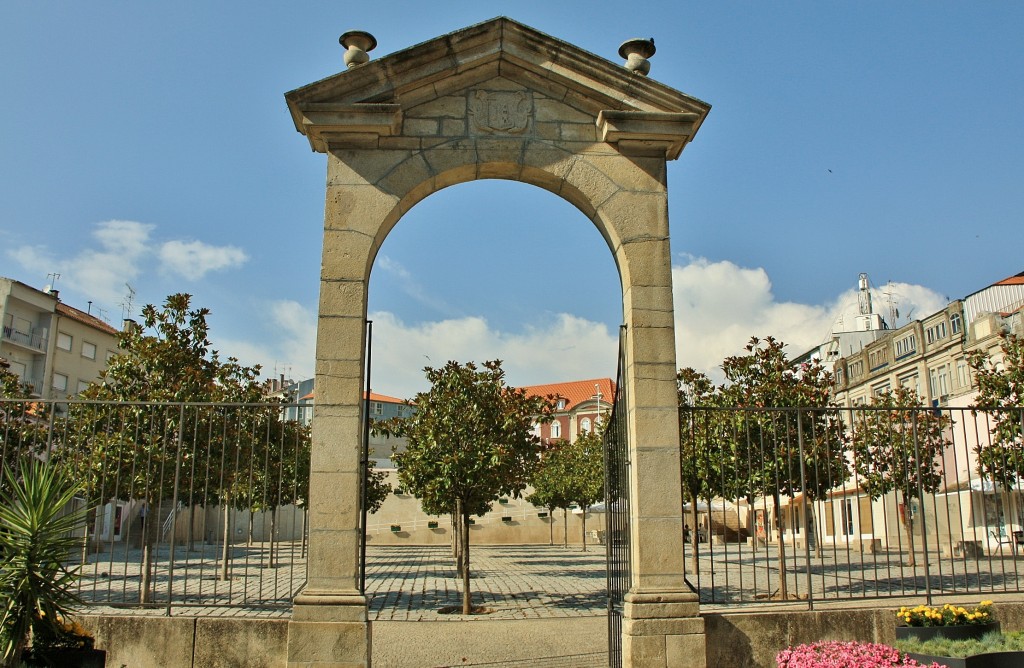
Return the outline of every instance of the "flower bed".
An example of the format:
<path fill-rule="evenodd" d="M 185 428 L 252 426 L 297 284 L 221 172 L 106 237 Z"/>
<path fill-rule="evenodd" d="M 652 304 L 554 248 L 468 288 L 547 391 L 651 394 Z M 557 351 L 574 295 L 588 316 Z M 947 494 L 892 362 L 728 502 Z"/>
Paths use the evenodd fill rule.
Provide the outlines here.
<path fill-rule="evenodd" d="M 840 641 L 824 641 L 785 649 L 776 656 L 777 668 L 915 668 L 923 666 L 927 668 L 943 668 L 939 663 L 922 664 L 891 647 L 882 644 Z"/>

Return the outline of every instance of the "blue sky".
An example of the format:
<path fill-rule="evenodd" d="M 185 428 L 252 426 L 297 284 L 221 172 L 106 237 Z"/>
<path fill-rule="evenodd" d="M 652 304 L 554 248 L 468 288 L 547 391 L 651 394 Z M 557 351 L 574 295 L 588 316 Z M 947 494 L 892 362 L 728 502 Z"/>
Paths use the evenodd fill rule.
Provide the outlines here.
<path fill-rule="evenodd" d="M 1021 255 L 1024 170 L 1023 3 L 726 3 L 494 2 L 378 3 L 100 2 L 4 3 L 0 16 L 0 273 L 41 288 L 55 272 L 64 301 L 120 321 L 129 283 L 136 291 L 135 308 L 183 290 L 212 310 L 213 338 L 223 352 L 299 378 L 312 373 L 326 163 L 293 128 L 282 94 L 342 70 L 340 32 L 365 29 L 378 38 L 374 58 L 503 14 L 616 62 L 619 43 L 634 36 L 656 38 L 651 77 L 713 105 L 696 139 L 669 169 L 679 363 L 711 371 L 751 335 L 773 334 L 790 343 L 794 355 L 823 339 L 850 299 L 859 271 L 894 296 L 904 322 L 1024 269 Z M 515 385 L 612 375 L 622 300 L 611 255 L 588 220 L 552 194 L 516 183 L 480 182 L 449 188 L 415 206 L 386 241 L 371 278 L 371 311 L 375 324 L 374 389 L 406 397 L 418 388 L 423 363 L 502 357 Z"/>

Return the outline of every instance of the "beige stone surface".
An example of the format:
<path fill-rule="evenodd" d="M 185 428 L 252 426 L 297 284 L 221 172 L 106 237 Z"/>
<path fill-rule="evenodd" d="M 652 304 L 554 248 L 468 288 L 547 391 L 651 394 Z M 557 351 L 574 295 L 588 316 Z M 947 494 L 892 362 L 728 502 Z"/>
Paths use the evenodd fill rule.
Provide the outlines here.
<path fill-rule="evenodd" d="M 369 62 L 285 95 L 294 121 L 315 150 L 329 153 L 317 360 L 317 418 L 326 422 L 313 430 L 314 461 L 309 576 L 318 586 L 349 586 L 357 546 L 357 517 L 351 504 L 343 501 L 333 514 L 316 499 L 353 482 L 352 467 L 360 425 L 366 288 L 373 259 L 388 233 L 406 211 L 438 189 L 484 177 L 519 180 L 559 194 L 590 218 L 610 247 L 623 280 L 625 321 L 629 329 L 627 388 L 635 499 L 631 505 L 634 575 L 640 588 L 673 591 L 681 587 L 682 557 L 672 536 L 681 535 L 677 424 L 673 417 L 675 365 L 665 161 L 674 157 L 693 136 L 710 107 L 700 101 L 508 19 L 500 18 L 433 40 L 406 51 Z M 677 654 L 693 643 L 685 634 L 668 644 L 664 633 L 649 624 L 629 645 L 636 666 L 656 655 L 663 666 L 670 645 Z M 290 666 L 313 662 L 361 661 L 359 634 L 348 629 L 336 649 L 320 644 L 302 654 L 290 650 Z M 328 420 L 326 410 L 354 408 Z M 295 627 L 296 639 L 317 627 Z"/>
<path fill-rule="evenodd" d="M 97 648 L 107 651 L 106 665 L 130 668 L 151 668 L 155 666 L 166 666 L 170 668 L 184 668 L 192 665 L 194 636 L 196 620 L 192 618 L 142 617 L 102 617 L 82 616 L 80 620 L 85 628 L 93 633 Z"/>
<path fill-rule="evenodd" d="M 288 620 L 196 618 L 194 668 L 235 668 L 242 666 L 249 668 L 280 668 L 286 665 L 288 630 Z"/>

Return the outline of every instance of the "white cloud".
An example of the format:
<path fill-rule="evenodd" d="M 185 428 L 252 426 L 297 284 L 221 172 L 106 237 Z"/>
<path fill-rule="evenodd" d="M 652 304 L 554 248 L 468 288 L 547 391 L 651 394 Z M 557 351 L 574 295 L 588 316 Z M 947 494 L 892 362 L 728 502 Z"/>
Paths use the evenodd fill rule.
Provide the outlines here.
<path fill-rule="evenodd" d="M 617 333 L 609 333 L 607 326 L 565 314 L 558 314 L 549 325 L 528 327 L 520 333 L 494 331 L 482 317 L 470 317 L 408 325 L 390 313 L 380 312 L 370 315 L 374 323 L 372 385 L 375 390 L 396 396 L 408 397 L 426 388 L 422 369 L 426 366 L 441 366 L 449 360 L 481 362 L 501 358 L 509 384 L 517 386 L 614 375 L 617 358 Z"/>
<path fill-rule="evenodd" d="M 158 252 L 162 270 L 192 280 L 199 280 L 212 271 L 220 271 L 241 266 L 248 260 L 248 255 L 240 248 L 233 246 L 214 246 L 198 241 L 188 241 L 172 240 L 161 245 Z"/>
<path fill-rule="evenodd" d="M 22 246 L 10 249 L 5 254 L 31 274 L 40 277 L 55 272 L 61 275 L 55 287 L 112 307 L 122 302 L 127 292 L 126 283 L 138 281 L 154 254 L 162 262 L 162 270 L 196 280 L 203 277 L 206 273 L 238 267 L 248 259 L 245 251 L 232 246 L 216 247 L 197 241 L 172 240 L 160 243 L 152 239 L 156 225 L 124 220 L 109 220 L 97 224 L 91 235 L 95 243 L 91 246 L 85 245 L 72 256 L 61 258 L 44 245 Z"/>
<path fill-rule="evenodd" d="M 510 384 L 518 386 L 615 375 L 619 333 L 605 325 L 562 313 L 514 332 L 495 330 L 484 317 L 464 317 L 407 324 L 390 312 L 376 312 L 368 316 L 373 320 L 372 387 L 377 391 L 405 398 L 425 389 L 423 366 L 439 366 L 452 359 L 478 362 L 501 358 Z M 857 292 L 852 287 L 829 302 L 818 305 L 776 301 L 768 274 L 761 268 L 744 268 L 727 261 L 713 262 L 699 258 L 673 268 L 678 366 L 691 366 L 721 381 L 719 366 L 725 357 L 741 353 L 750 336 L 773 336 L 787 343 L 791 358 L 822 342 L 842 314 L 854 315 L 857 310 Z M 295 379 L 311 375 L 315 353 L 316 312 L 293 301 L 278 301 L 266 307 L 275 336 L 265 344 L 225 340 L 222 347 L 248 364 L 263 363 L 267 376 L 272 374 L 275 361 L 289 364 Z M 910 310 L 918 318 L 944 308 L 946 301 L 938 294 L 921 286 L 896 283 L 874 290 L 875 310 L 889 316 L 884 291 L 892 293 L 898 301 L 903 325 Z"/>
<path fill-rule="evenodd" d="M 768 275 L 763 269 L 742 268 L 729 261 L 711 262 L 702 258 L 695 258 L 685 265 L 673 267 L 677 360 L 679 367 L 690 366 L 707 374 L 717 381 L 723 380 L 719 367 L 725 357 L 740 353 L 751 336 L 764 337 L 770 335 L 788 344 L 787 352 L 792 358 L 825 341 L 835 324 L 842 326 L 841 316 L 846 316 L 846 323 L 857 311 L 857 291 L 852 288 L 825 305 L 775 301 Z M 898 298 L 901 317 L 897 325 L 904 324 L 909 313 L 919 318 L 943 308 L 947 302 L 942 296 L 922 286 L 894 282 L 883 289 Z M 874 310 L 888 319 L 887 299 L 882 289 L 873 289 Z"/>
<path fill-rule="evenodd" d="M 149 234 L 155 226 L 132 221 L 110 220 L 98 224 L 92 234 L 99 247 L 83 248 L 74 257 L 61 259 L 51 254 L 47 248 L 40 246 L 24 246 L 8 251 L 8 255 L 28 271 L 40 277 L 52 272 L 60 273 L 60 279 L 56 287 L 62 290 L 68 290 L 111 304 L 119 302 L 125 293 L 125 283 L 136 278 L 140 272 L 140 263 L 148 253 Z"/>

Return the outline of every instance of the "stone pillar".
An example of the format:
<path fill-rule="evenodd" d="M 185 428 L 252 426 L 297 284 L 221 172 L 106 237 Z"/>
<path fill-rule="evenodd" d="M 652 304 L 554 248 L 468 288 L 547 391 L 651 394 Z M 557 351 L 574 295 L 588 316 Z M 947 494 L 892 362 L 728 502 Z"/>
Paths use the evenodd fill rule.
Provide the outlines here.
<path fill-rule="evenodd" d="M 682 534 L 682 512 L 674 324 L 671 278 L 671 257 L 668 236 L 667 192 L 648 184 L 644 191 L 623 190 L 615 196 L 620 200 L 614 208 L 605 206 L 598 212 L 615 218 L 609 221 L 622 235 L 618 254 L 624 287 L 624 314 L 626 322 L 626 389 L 631 468 L 630 530 L 633 585 L 625 600 L 623 627 L 623 662 L 626 667 L 674 668 L 705 665 L 704 623 L 699 614 L 699 599 L 685 585 Z M 664 158 L 636 159 L 653 174 L 664 174 Z"/>

